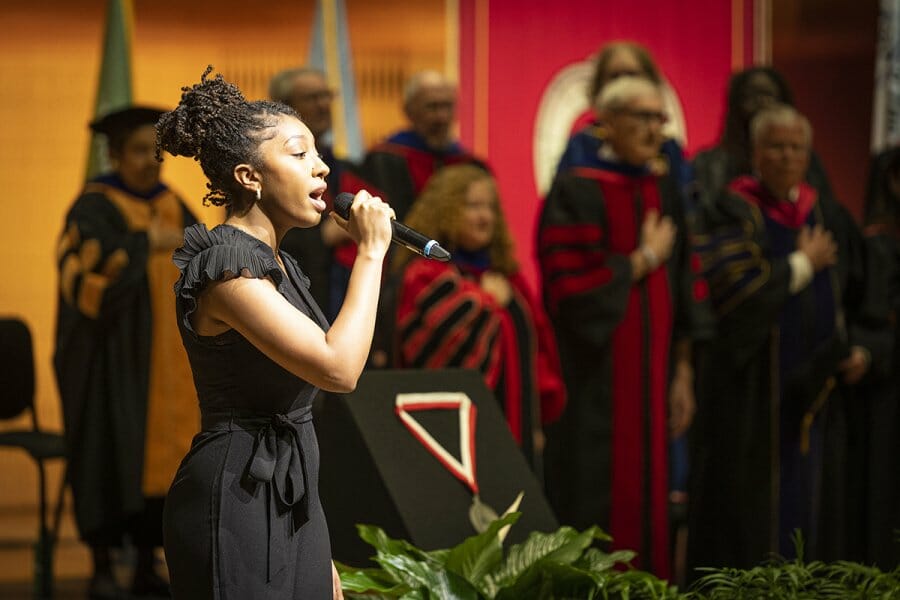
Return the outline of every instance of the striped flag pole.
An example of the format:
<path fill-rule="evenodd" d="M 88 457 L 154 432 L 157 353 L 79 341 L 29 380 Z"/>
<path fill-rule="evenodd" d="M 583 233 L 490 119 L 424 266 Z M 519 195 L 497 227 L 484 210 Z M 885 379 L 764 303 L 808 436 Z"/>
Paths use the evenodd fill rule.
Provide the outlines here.
<path fill-rule="evenodd" d="M 881 0 L 878 27 L 878 38 L 875 77 L 875 83 L 871 143 L 872 153 L 876 154 L 890 147 L 900 144 L 900 0 Z"/>
<path fill-rule="evenodd" d="M 310 52 L 309 64 L 325 72 L 329 85 L 340 92 L 335 99 L 333 118 L 332 143 L 335 155 L 357 161 L 363 158 L 363 147 L 348 31 L 344 0 L 317 0 Z"/>
<path fill-rule="evenodd" d="M 100 117 L 114 110 L 129 106 L 132 102 L 131 55 L 131 44 L 133 28 L 133 12 L 131 0 L 109 0 L 108 5 L 99 79 L 95 104 L 94 117 Z M 86 180 L 109 170 L 109 166 L 105 135 L 91 134 L 88 162 L 86 170 Z"/>

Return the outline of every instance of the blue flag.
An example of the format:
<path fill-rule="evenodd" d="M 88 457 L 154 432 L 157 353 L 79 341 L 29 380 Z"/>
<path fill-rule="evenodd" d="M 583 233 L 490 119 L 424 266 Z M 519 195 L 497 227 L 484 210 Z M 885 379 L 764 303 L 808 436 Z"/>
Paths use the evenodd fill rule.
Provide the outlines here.
<path fill-rule="evenodd" d="M 347 28 L 345 5 L 343 0 L 317 0 L 309 60 L 309 65 L 320 69 L 325 73 L 330 86 L 340 91 L 335 100 L 332 134 L 332 143 L 334 151 L 337 156 L 359 161 L 363 156 L 363 148 L 349 38 Z"/>

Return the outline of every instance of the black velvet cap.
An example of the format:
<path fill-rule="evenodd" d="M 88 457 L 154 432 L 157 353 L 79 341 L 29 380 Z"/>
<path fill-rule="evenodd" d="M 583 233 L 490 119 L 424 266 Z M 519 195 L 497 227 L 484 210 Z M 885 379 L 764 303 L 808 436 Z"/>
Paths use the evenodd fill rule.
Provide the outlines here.
<path fill-rule="evenodd" d="M 121 136 L 126 135 L 138 127 L 149 124 L 155 124 L 163 113 L 168 111 L 151 107 L 141 106 L 133 106 L 111 112 L 91 122 L 89 126 L 95 132 L 111 136 Z"/>
<path fill-rule="evenodd" d="M 140 127 L 147 125 L 155 125 L 161 115 L 167 111 L 153 107 L 141 106 L 131 106 L 108 113 L 88 124 L 92 131 L 106 136 L 109 149 L 114 152 L 122 150 L 125 144 L 133 132 Z"/>

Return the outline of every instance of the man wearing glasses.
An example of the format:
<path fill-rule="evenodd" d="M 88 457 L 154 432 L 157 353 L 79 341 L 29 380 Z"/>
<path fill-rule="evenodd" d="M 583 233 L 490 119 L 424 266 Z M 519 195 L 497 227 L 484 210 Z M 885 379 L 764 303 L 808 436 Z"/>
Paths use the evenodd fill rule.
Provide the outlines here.
<path fill-rule="evenodd" d="M 570 401 L 560 421 L 547 430 L 545 458 L 548 496 L 562 522 L 580 528 L 597 523 L 614 537 L 614 547 L 637 549 L 640 566 L 664 578 L 670 577 L 668 510 L 668 439 L 682 435 L 691 422 L 695 406 L 691 357 L 692 341 L 709 333 L 706 284 L 696 276 L 699 266 L 691 259 L 681 191 L 659 158 L 666 118 L 658 86 L 645 78 L 621 76 L 604 87 L 594 106 L 605 138 L 598 151 L 558 172 L 543 207 L 539 225 L 538 252 L 543 279 L 544 299 L 557 335 Z"/>

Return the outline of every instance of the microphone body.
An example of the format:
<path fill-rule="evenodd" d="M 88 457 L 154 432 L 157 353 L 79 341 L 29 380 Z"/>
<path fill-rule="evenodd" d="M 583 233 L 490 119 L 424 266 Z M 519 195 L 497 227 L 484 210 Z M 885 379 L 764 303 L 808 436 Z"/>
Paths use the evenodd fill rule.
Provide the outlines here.
<path fill-rule="evenodd" d="M 440 246 L 439 243 L 395 220 L 391 220 L 392 232 L 392 241 L 424 257 L 443 262 L 449 261 L 451 256 L 449 252 Z M 334 199 L 334 211 L 344 219 L 350 219 L 350 208 L 354 199 L 354 195 L 347 192 L 342 192 Z"/>

